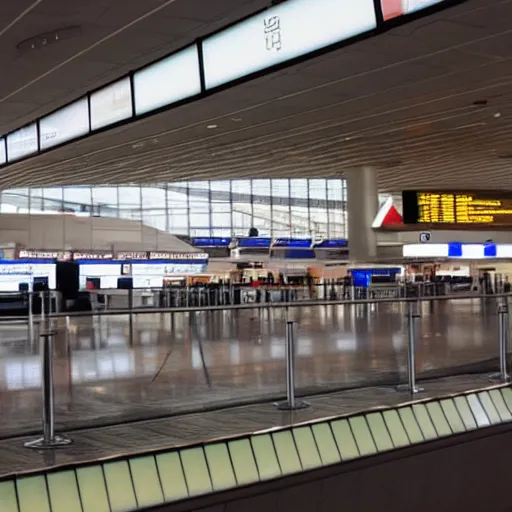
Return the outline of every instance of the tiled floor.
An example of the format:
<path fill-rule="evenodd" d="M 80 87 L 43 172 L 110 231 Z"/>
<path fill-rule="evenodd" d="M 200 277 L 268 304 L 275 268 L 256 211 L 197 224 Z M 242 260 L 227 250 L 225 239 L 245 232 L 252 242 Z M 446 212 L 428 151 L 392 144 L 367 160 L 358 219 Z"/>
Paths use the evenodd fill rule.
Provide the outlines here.
<path fill-rule="evenodd" d="M 55 383 L 57 427 L 68 429 L 103 425 L 143 418 L 152 418 L 255 401 L 268 401 L 283 394 L 285 389 L 284 332 L 286 312 L 282 309 L 221 312 L 179 313 L 164 315 L 153 314 L 134 316 L 131 323 L 126 316 L 61 320 L 57 322 Z M 407 327 L 404 312 L 398 303 L 352 306 L 307 306 L 288 310 L 291 319 L 297 321 L 297 387 L 303 391 L 323 392 L 327 390 L 397 383 L 406 379 Z M 482 362 L 495 358 L 498 352 L 496 303 L 479 299 L 442 301 L 432 306 L 424 302 L 418 326 L 417 369 L 420 377 L 445 375 L 472 369 L 483 370 Z M 39 345 L 27 343 L 27 327 L 0 325 L 0 437 L 40 432 L 41 401 Z"/>
<path fill-rule="evenodd" d="M 375 387 L 314 396 L 308 399 L 310 408 L 293 412 L 280 412 L 270 403 L 251 405 L 195 414 L 191 414 L 164 419 L 145 421 L 115 426 L 68 432 L 69 436 L 74 442 L 71 446 L 50 452 L 37 452 L 23 447 L 23 443 L 30 438 L 13 438 L 0 441 L 0 475 L 31 470 L 38 468 L 110 457 L 153 449 L 193 443 L 198 441 L 252 432 L 276 426 L 287 425 L 320 418 L 350 413 L 379 406 L 394 405 L 410 401 L 409 395 L 388 387 Z M 425 382 L 425 392 L 417 395 L 418 399 L 445 395 L 490 386 L 489 381 L 484 376 L 472 375 L 440 379 Z"/>

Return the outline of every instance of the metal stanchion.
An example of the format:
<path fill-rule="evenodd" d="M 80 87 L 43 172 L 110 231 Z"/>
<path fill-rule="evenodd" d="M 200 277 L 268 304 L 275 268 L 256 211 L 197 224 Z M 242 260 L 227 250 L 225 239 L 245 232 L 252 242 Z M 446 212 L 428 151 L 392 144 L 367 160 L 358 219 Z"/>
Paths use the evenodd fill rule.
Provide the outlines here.
<path fill-rule="evenodd" d="M 55 331 L 45 331 L 40 334 L 41 343 L 42 373 L 42 379 L 43 419 L 43 436 L 33 441 L 25 443 L 24 446 L 28 448 L 39 449 L 48 449 L 66 446 L 73 442 L 67 437 L 55 434 L 54 386 L 53 375 L 53 342 Z"/>
<path fill-rule="evenodd" d="M 490 376 L 490 380 L 497 380 L 503 382 L 507 382 L 510 380 L 510 376 L 508 372 L 508 352 L 509 330 L 509 313 L 507 300 L 503 299 L 501 303 L 498 304 L 498 317 L 499 339 L 500 367 L 500 372 Z"/>
<path fill-rule="evenodd" d="M 278 403 L 275 406 L 280 410 L 294 410 L 306 408 L 310 405 L 306 402 L 296 399 L 295 394 L 295 349 L 294 326 L 294 321 L 287 321 L 286 326 L 286 337 L 285 341 L 286 345 L 286 382 L 287 398 L 286 402 Z"/>
<path fill-rule="evenodd" d="M 409 301 L 408 306 L 408 392 L 412 395 L 420 392 L 424 390 L 416 386 L 416 362 L 415 358 L 416 326 L 416 321 L 420 316 L 418 312 L 414 310 L 418 307 L 418 302 L 415 304 Z"/>
<path fill-rule="evenodd" d="M 34 329 L 33 306 L 33 292 L 29 291 L 27 292 L 28 308 L 28 333 L 29 343 L 31 347 L 34 347 L 35 340 L 34 339 Z"/>

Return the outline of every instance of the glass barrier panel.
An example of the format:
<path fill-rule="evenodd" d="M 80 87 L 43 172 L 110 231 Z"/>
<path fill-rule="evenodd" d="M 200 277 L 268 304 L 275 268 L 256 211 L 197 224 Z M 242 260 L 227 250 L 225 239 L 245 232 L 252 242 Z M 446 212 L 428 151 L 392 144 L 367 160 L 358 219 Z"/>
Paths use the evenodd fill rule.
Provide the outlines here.
<path fill-rule="evenodd" d="M 236 478 L 238 485 L 243 485 L 259 481 L 258 471 L 249 439 L 240 439 L 228 443 L 230 455 L 232 460 Z"/>
<path fill-rule="evenodd" d="M 262 434 L 251 437 L 251 441 L 256 460 L 261 481 L 281 476 L 281 471 L 274 447 L 272 440 L 269 434 Z"/>
<path fill-rule="evenodd" d="M 494 389 L 489 391 L 489 394 L 495 406 L 502 421 L 505 422 L 512 420 L 512 415 L 508 409 L 506 405 L 502 395 L 499 389 Z"/>
<path fill-rule="evenodd" d="M 412 406 L 414 414 L 416 418 L 422 432 L 425 440 L 429 440 L 437 438 L 437 434 L 431 419 L 424 404 L 416 404 Z"/>
<path fill-rule="evenodd" d="M 336 444 L 333 433 L 328 422 L 321 423 L 313 424 L 312 427 L 313 434 L 317 445 L 321 460 L 324 465 L 328 465 L 338 463 L 342 460 Z"/>
<path fill-rule="evenodd" d="M 360 456 L 359 450 L 347 419 L 344 420 L 332 421 L 331 426 L 342 460 L 349 460 Z"/>
<path fill-rule="evenodd" d="M 0 483 L 0 502 L 3 512 L 18 512 L 18 504 L 16 496 L 16 491 L 14 481 L 5 481 Z"/>
<path fill-rule="evenodd" d="M 454 402 L 457 409 L 467 430 L 477 429 L 477 425 L 475 419 L 465 396 L 454 397 Z"/>
<path fill-rule="evenodd" d="M 194 448 L 188 448 L 180 451 L 180 455 L 190 496 L 208 493 L 212 491 L 212 486 L 204 452 L 203 447 L 198 447 Z"/>
<path fill-rule="evenodd" d="M 441 407 L 453 432 L 458 433 L 465 432 L 466 428 L 462 419 L 452 399 L 445 399 L 440 402 Z"/>
<path fill-rule="evenodd" d="M 182 465 L 178 452 L 171 452 L 157 455 L 156 458 L 158 471 L 164 494 L 165 501 L 168 502 L 179 500 L 188 497 L 188 492 Z"/>
<path fill-rule="evenodd" d="M 447 436 L 452 434 L 452 431 L 444 414 L 439 402 L 429 402 L 426 406 L 431 419 L 433 423 L 438 436 Z"/>
<path fill-rule="evenodd" d="M 52 512 L 82 512 L 82 508 L 79 494 L 75 472 L 74 470 L 67 470 L 69 471 L 56 472 L 47 474 L 48 487 Z"/>
<path fill-rule="evenodd" d="M 510 412 L 511 411 L 512 413 L 512 390 L 510 387 L 506 387 L 501 389 L 501 393 L 506 404 Z"/>
<path fill-rule="evenodd" d="M 214 491 L 216 491 L 236 487 L 237 483 L 226 443 L 217 443 L 213 444 L 205 445 L 205 452 Z"/>
<path fill-rule="evenodd" d="M 110 512 L 107 490 L 103 471 L 101 465 L 96 465 L 77 468 L 76 472 L 81 500 L 83 508 L 83 512 Z"/>
<path fill-rule="evenodd" d="M 501 423 L 501 419 L 491 399 L 489 394 L 486 392 L 480 392 L 478 396 L 483 407 L 492 425 L 493 424 L 497 424 Z"/>
<path fill-rule="evenodd" d="M 349 423 L 352 431 L 361 456 L 371 455 L 377 452 L 377 448 L 376 447 L 367 423 L 364 416 L 357 416 L 349 419 Z"/>
<path fill-rule="evenodd" d="M 397 411 L 395 410 L 389 410 L 383 412 L 383 416 L 391 437 L 393 443 L 396 448 L 407 446 L 410 444 L 408 436 L 404 426 Z"/>
<path fill-rule="evenodd" d="M 479 400 L 476 394 L 472 394 L 467 396 L 467 400 L 471 410 L 475 418 L 478 427 L 483 427 L 490 426 L 490 421 L 485 412 L 480 401 Z"/>
<path fill-rule="evenodd" d="M 303 469 L 309 469 L 321 466 L 322 462 L 319 453 L 311 427 L 307 426 L 295 428 L 292 430 L 302 466 Z"/>
<path fill-rule="evenodd" d="M 302 470 L 301 462 L 295 444 L 291 431 L 287 430 L 274 433 L 273 438 L 276 451 L 280 465 L 283 474 L 287 474 L 299 472 Z"/>
<path fill-rule="evenodd" d="M 106 463 L 103 465 L 109 500 L 112 512 L 123 512 L 137 508 L 137 503 L 127 461 L 118 461 L 116 462 Z"/>
<path fill-rule="evenodd" d="M 164 499 L 162 489 L 157 471 L 155 458 L 152 456 L 138 457 L 130 458 L 129 463 L 137 502 L 139 507 L 147 507 L 163 503 Z"/>
<path fill-rule="evenodd" d="M 46 481 L 44 475 L 37 475 L 39 476 L 22 477 L 17 479 L 16 483 L 18 495 L 20 512 L 51 512 L 48 499 Z"/>
<path fill-rule="evenodd" d="M 366 415 L 366 419 L 368 424 L 374 441 L 378 451 L 385 451 L 390 450 L 394 448 L 391 438 L 385 423 L 383 417 L 380 412 L 375 413 L 371 413 Z"/>
<path fill-rule="evenodd" d="M 414 444 L 419 443 L 424 441 L 424 437 L 422 433 L 412 409 L 412 407 L 399 408 L 398 412 L 408 436 L 410 442 Z"/>

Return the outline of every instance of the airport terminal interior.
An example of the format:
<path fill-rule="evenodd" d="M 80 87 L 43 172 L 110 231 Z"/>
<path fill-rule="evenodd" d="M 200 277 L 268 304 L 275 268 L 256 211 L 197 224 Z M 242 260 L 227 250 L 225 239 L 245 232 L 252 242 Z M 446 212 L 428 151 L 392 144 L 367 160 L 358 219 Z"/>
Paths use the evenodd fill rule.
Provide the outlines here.
<path fill-rule="evenodd" d="M 205 512 L 379 510 L 453 511 L 510 510 L 507 454 L 512 447 L 511 333 L 512 329 L 512 61 L 511 0 L 20 0 L 0 2 L 0 343 L 0 512 L 64 512 L 201 511 Z"/>

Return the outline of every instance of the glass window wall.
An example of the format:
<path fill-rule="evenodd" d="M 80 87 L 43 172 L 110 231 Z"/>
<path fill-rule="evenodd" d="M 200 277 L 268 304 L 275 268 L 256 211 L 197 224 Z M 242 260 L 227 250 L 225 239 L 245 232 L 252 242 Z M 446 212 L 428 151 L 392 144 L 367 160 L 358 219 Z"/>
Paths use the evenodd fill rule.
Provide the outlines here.
<path fill-rule="evenodd" d="M 161 183 L 148 185 L 60 187 L 6 190 L 1 192 L 0 208 L 2 213 L 56 214 L 61 213 L 121 218 L 136 221 L 142 221 L 145 225 L 174 234 L 191 237 L 214 236 L 247 236 L 251 228 L 257 228 L 260 236 L 281 237 L 306 237 L 315 236 L 333 238 L 347 238 L 346 184 L 344 179 L 241 179 L 237 180 L 200 181 Z"/>

